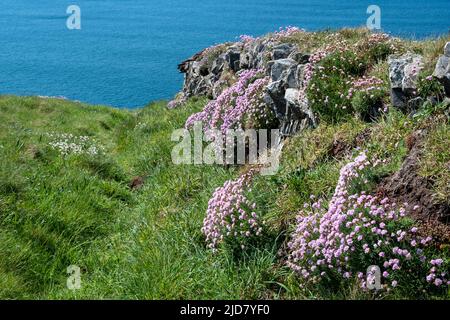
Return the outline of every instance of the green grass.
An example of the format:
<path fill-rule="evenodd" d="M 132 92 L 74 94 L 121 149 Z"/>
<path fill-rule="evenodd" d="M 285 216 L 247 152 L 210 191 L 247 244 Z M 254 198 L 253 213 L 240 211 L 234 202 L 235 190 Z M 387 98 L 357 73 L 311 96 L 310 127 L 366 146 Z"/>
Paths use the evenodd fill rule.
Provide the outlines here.
<path fill-rule="evenodd" d="M 450 128 L 446 119 L 440 119 L 433 128 L 432 127 L 426 139 L 424 147 L 425 153 L 421 161 L 421 169 L 419 173 L 423 176 L 430 179 L 434 182 L 434 193 L 439 200 L 450 205 L 450 161 L 449 163 L 450 155 Z"/>
<path fill-rule="evenodd" d="M 164 103 L 157 103 L 140 110 L 130 111 L 83 105 L 62 100 L 31 98 L 1 97 L 0 102 L 1 125 L 0 142 L 0 159 L 2 163 L 0 171 L 0 250 L 2 257 L 0 264 L 0 297 L 5 298 L 205 298 L 257 298 L 262 296 L 273 279 L 269 271 L 276 260 L 275 252 L 271 246 L 256 251 L 237 262 L 229 253 L 214 255 L 205 248 L 200 230 L 208 201 L 214 189 L 237 174 L 237 170 L 218 167 L 176 166 L 171 163 L 170 152 L 173 145 L 170 136 L 173 129 L 182 128 L 187 116 L 203 107 L 204 100 L 195 101 L 181 110 L 167 110 Z M 105 151 L 98 156 L 78 155 L 62 156 L 50 147 L 48 133 L 71 133 L 75 135 L 88 135 L 104 146 Z M 82 268 L 82 289 L 74 293 L 66 288 L 66 268 L 74 263 Z M 139 190 L 130 190 L 128 185 L 134 176 L 144 177 L 146 184 Z"/>

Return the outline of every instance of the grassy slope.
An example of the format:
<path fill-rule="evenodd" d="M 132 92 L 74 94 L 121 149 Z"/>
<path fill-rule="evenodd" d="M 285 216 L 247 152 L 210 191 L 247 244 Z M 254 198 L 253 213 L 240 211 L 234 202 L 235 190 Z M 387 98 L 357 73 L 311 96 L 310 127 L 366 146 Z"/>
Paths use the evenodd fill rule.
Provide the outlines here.
<path fill-rule="evenodd" d="M 172 145 L 170 138 L 173 129 L 180 128 L 189 114 L 203 106 L 203 102 L 199 101 L 180 111 L 168 111 L 162 102 L 134 112 L 82 105 L 61 100 L 31 98 L 1 97 L 0 104 L 1 131 L 0 136 L 0 239 L 0 297 L 7 298 L 227 298 L 259 297 L 264 285 L 261 270 L 270 268 L 275 256 L 270 253 L 258 253 L 251 260 L 237 263 L 227 255 L 213 256 L 203 246 L 200 229 L 207 202 L 214 189 L 235 174 L 235 170 L 216 167 L 176 166 L 171 163 L 170 152 Z M 49 132 L 89 135 L 105 146 L 105 153 L 99 156 L 73 155 L 65 158 L 49 146 Z M 82 289 L 74 293 L 66 289 L 66 268 L 73 263 L 83 268 Z M 145 186 L 138 191 L 131 191 L 127 186 L 133 176 L 146 176 Z"/>

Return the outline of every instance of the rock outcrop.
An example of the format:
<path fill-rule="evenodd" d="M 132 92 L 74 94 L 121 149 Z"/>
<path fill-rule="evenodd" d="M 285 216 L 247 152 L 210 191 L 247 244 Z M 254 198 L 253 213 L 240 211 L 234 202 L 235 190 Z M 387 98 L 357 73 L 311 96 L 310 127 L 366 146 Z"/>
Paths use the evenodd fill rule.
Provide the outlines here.
<path fill-rule="evenodd" d="M 310 55 L 301 51 L 295 44 L 282 42 L 272 37 L 264 37 L 255 39 L 249 39 L 234 43 L 228 43 L 206 49 L 190 58 L 179 65 L 179 71 L 185 74 L 183 89 L 176 99 L 170 103 L 171 108 L 183 102 L 189 97 L 203 95 L 211 99 L 215 99 L 228 87 L 234 83 L 242 70 L 255 69 L 264 70 L 271 79 L 264 92 L 263 101 L 275 114 L 280 124 L 281 135 L 290 136 L 306 128 L 316 126 L 316 120 L 307 100 L 301 93 L 305 81 L 304 76 L 305 65 L 310 61 Z M 392 55 L 388 57 L 391 102 L 393 106 L 409 114 L 415 113 L 424 103 L 424 98 L 418 95 L 418 75 L 423 66 L 423 58 L 420 54 L 408 53 L 401 55 Z M 450 96 L 450 43 L 446 43 L 443 54 L 438 61 L 433 76 L 443 84 L 447 96 Z"/>
<path fill-rule="evenodd" d="M 309 55 L 299 51 L 296 45 L 288 43 L 280 43 L 273 39 L 267 38 L 258 38 L 250 41 L 233 43 L 209 48 L 195 55 L 179 65 L 179 71 L 185 74 L 183 89 L 172 105 L 176 105 L 177 101 L 181 102 L 192 96 L 203 95 L 215 100 L 225 88 L 229 86 L 241 70 L 252 69 L 264 69 L 271 80 L 264 92 L 264 101 L 276 115 L 280 123 L 280 129 L 283 136 L 290 136 L 299 131 L 317 124 L 313 113 L 306 101 L 299 99 L 299 93 L 303 80 L 303 67 L 309 60 Z"/>
<path fill-rule="evenodd" d="M 393 106 L 401 109 L 407 112 L 415 111 L 419 106 L 421 102 L 417 100 L 417 79 L 422 63 L 422 56 L 416 54 L 408 53 L 401 56 L 390 56 L 388 60 L 389 68 L 389 74 L 391 85 L 391 102 Z"/>

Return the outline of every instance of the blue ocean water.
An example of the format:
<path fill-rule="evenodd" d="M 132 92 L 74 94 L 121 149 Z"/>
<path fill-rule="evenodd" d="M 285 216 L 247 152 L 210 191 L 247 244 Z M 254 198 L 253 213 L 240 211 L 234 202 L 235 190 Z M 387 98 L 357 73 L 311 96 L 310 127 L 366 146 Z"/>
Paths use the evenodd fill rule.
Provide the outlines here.
<path fill-rule="evenodd" d="M 60 96 L 95 104 L 105 104 L 120 107 L 133 107 L 145 105 L 151 101 L 171 98 L 182 86 L 182 77 L 176 69 L 177 64 L 203 48 L 221 42 L 235 40 L 240 34 L 260 35 L 277 29 L 281 26 L 295 25 L 309 30 L 365 25 L 368 16 L 366 12 L 368 5 L 375 4 L 381 7 L 381 26 L 387 32 L 405 37 L 422 38 L 448 33 L 450 28 L 450 0 L 407 1 L 401 0 L 354 1 L 331 0 L 285 0 L 281 2 L 270 0 L 102 0 L 1 0 L 0 9 L 0 94 Z M 66 26 L 66 8 L 73 3 L 81 8 L 81 30 L 69 30 Z"/>

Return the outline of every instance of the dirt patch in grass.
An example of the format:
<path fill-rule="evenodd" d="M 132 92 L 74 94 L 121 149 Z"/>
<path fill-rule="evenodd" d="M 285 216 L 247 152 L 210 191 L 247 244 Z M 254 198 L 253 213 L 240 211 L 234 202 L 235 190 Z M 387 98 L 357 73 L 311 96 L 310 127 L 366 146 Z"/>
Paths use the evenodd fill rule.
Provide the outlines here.
<path fill-rule="evenodd" d="M 129 188 L 133 190 L 137 190 L 139 189 L 144 185 L 145 181 L 144 177 L 138 176 L 132 179 L 129 184 Z"/>

